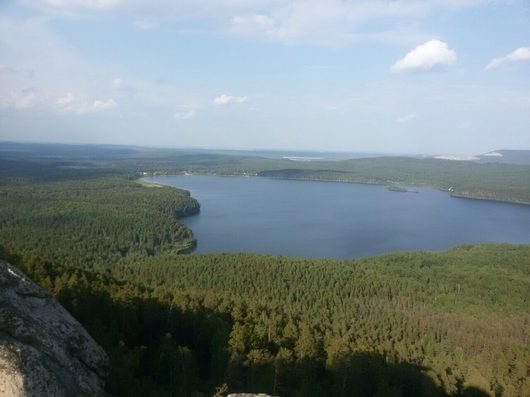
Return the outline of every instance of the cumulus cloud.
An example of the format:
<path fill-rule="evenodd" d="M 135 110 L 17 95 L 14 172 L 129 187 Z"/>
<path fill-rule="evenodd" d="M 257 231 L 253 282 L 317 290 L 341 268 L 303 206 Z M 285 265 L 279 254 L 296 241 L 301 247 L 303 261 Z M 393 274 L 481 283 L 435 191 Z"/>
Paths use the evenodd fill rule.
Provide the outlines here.
<path fill-rule="evenodd" d="M 4 95 L 0 95 L 0 107 L 10 108 L 21 109 L 29 108 L 34 106 L 35 94 L 32 90 L 14 90 Z"/>
<path fill-rule="evenodd" d="M 85 98 L 77 96 L 70 92 L 67 93 L 67 94 L 57 99 L 55 106 L 56 110 L 61 113 L 72 114 L 77 114 L 79 115 L 87 113 L 94 109 L 90 106 L 87 102 Z"/>
<path fill-rule="evenodd" d="M 75 102 L 75 98 L 74 94 L 70 93 L 68 93 L 63 97 L 59 98 L 57 101 L 57 105 L 61 107 L 65 107 L 70 105 Z"/>
<path fill-rule="evenodd" d="M 486 70 L 495 68 L 505 63 L 508 63 L 520 61 L 526 61 L 530 60 L 530 47 L 521 47 L 512 52 L 506 56 L 500 57 L 494 59 L 486 66 Z"/>
<path fill-rule="evenodd" d="M 117 89 L 121 88 L 123 84 L 123 80 L 120 78 L 114 78 L 111 83 L 112 87 L 112 88 Z"/>
<path fill-rule="evenodd" d="M 106 100 L 95 100 L 93 104 L 93 108 L 96 110 L 109 110 L 114 109 L 117 105 L 117 104 L 114 99 L 110 98 Z"/>
<path fill-rule="evenodd" d="M 83 114 L 95 111 L 104 111 L 114 109 L 117 105 L 114 99 L 110 98 L 106 100 L 95 100 L 91 103 L 83 96 L 77 96 L 70 92 L 56 100 L 56 109 L 62 113 Z"/>
<path fill-rule="evenodd" d="M 239 15 L 232 18 L 230 31 L 234 34 L 242 36 L 253 37 L 258 37 L 263 35 L 269 38 L 273 38 L 279 34 L 276 32 L 277 26 L 275 26 L 275 22 L 270 16 L 255 14 L 249 14 L 247 15 Z"/>
<path fill-rule="evenodd" d="M 177 107 L 177 109 L 173 115 L 174 120 L 187 120 L 193 118 L 196 114 L 196 108 L 193 106 L 179 106 L 181 107 Z"/>
<path fill-rule="evenodd" d="M 213 103 L 218 106 L 224 106 L 234 104 L 239 104 L 244 103 L 248 101 L 248 97 L 246 96 L 236 96 L 226 95 L 224 94 L 214 98 Z"/>
<path fill-rule="evenodd" d="M 457 60 L 456 52 L 452 50 L 448 47 L 448 44 L 439 40 L 433 39 L 418 46 L 412 50 L 401 59 L 396 62 L 391 68 L 394 72 L 417 71 L 423 71 L 430 70 L 438 66 L 447 66 L 453 63 Z"/>
<path fill-rule="evenodd" d="M 400 123 L 406 123 L 410 121 L 411 121 L 416 118 L 416 114 L 415 113 L 411 113 L 409 114 L 408 114 L 398 117 L 397 122 Z"/>

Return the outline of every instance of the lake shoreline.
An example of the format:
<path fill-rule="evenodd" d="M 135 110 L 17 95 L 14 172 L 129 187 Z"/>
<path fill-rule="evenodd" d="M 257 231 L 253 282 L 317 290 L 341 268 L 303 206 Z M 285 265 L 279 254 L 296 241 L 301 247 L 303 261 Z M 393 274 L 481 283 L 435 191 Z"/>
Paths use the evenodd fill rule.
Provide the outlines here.
<path fill-rule="evenodd" d="M 201 205 L 201 217 L 192 216 L 180 220 L 191 230 L 199 243 L 193 253 L 218 252 L 256 252 L 297 257 L 346 259 L 394 252 L 419 250 L 438 251 L 462 244 L 495 243 L 528 244 L 530 240 L 523 236 L 530 236 L 528 206 L 501 201 L 494 207 L 485 200 L 452 200 L 445 190 L 422 185 L 410 195 L 396 195 L 383 184 L 336 181 L 258 177 L 247 175 L 210 175 L 188 174 L 146 176 L 147 181 L 188 191 Z M 507 226 L 519 228 L 517 233 L 505 233 Z M 321 186 L 308 182 L 328 182 L 330 186 Z M 528 219 L 522 223 L 518 219 Z"/>
<path fill-rule="evenodd" d="M 402 185 L 410 187 L 431 188 L 446 192 L 452 198 L 464 199 L 511 204 L 526 206 L 530 206 L 530 201 L 513 200 L 505 199 L 490 198 L 462 192 L 452 191 L 448 188 L 441 187 L 431 184 L 411 184 L 394 181 L 390 181 L 387 183 L 364 181 L 354 181 L 341 179 L 305 178 L 282 177 L 268 176 L 264 176 L 257 174 L 246 173 L 240 174 L 197 173 L 190 173 L 189 171 L 175 174 L 155 174 L 138 178 L 138 180 L 143 181 L 148 184 L 153 182 L 146 181 L 145 178 L 149 178 L 163 176 L 171 177 L 172 176 L 207 176 L 230 177 L 254 177 L 267 179 L 280 180 L 306 181 L 311 182 L 327 182 L 366 185 L 385 186 L 389 187 L 398 183 Z"/>

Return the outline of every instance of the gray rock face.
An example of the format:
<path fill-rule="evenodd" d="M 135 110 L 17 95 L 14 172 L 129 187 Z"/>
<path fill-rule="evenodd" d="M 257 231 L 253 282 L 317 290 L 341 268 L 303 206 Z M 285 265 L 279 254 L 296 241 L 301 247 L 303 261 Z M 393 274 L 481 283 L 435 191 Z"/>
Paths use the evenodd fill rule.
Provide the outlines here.
<path fill-rule="evenodd" d="M 0 260 L 0 396 L 16 397 L 21 396 L 57 397 L 62 396 L 104 396 L 104 378 L 110 370 L 109 360 L 102 348 L 96 344 L 84 329 L 58 302 L 30 280 L 20 270 L 4 261 Z"/>

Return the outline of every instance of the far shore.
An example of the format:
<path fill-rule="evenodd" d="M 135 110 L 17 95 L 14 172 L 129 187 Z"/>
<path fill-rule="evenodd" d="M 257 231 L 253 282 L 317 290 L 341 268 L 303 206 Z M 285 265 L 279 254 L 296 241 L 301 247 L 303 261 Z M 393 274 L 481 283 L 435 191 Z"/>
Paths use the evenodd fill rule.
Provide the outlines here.
<path fill-rule="evenodd" d="M 254 177 L 284 180 L 290 180 L 316 182 L 326 182 L 345 183 L 365 185 L 370 185 L 387 186 L 391 192 L 391 187 L 396 185 L 401 182 L 393 181 L 387 181 L 384 183 L 377 181 L 355 181 L 343 179 L 306 178 L 266 176 L 262 176 L 255 173 L 228 174 L 208 173 L 195 173 L 187 171 L 177 174 L 162 174 L 144 175 L 135 181 L 146 187 L 162 187 L 167 185 L 162 184 L 145 180 L 145 178 L 149 178 L 163 176 L 208 176 L 231 177 Z M 459 192 L 446 188 L 438 186 L 426 184 L 407 184 L 404 186 L 437 189 L 446 192 L 453 198 L 478 200 L 483 201 L 490 201 L 502 203 L 521 205 L 527 206 L 530 205 L 530 201 L 491 198 L 472 194 L 467 192 Z M 420 193 L 417 191 L 412 191 L 407 189 L 406 192 Z"/>

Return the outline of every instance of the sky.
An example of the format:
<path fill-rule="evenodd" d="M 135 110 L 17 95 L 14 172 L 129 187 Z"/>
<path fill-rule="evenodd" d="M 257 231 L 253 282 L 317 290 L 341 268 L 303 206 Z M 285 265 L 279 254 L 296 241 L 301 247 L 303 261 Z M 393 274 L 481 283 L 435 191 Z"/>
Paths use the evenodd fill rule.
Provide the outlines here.
<path fill-rule="evenodd" d="M 530 149 L 530 0 L 70 0 L 0 0 L 0 141 L 121 144 L 159 147 L 300 150 L 393 153 L 478 154 L 498 149 Z"/>

